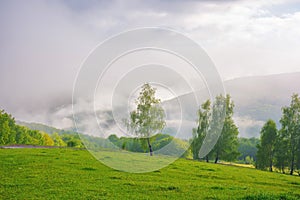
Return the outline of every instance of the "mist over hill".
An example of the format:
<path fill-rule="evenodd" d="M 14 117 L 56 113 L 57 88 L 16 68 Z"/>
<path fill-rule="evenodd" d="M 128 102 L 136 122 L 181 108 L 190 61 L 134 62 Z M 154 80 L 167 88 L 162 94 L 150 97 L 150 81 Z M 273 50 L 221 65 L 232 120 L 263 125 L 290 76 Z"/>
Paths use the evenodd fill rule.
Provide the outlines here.
<path fill-rule="evenodd" d="M 224 82 L 227 93 L 230 93 L 235 103 L 235 111 L 234 118 L 240 130 L 240 136 L 246 137 L 259 136 L 259 132 L 264 122 L 269 119 L 273 119 L 277 124 L 278 127 L 280 127 L 279 121 L 282 114 L 281 108 L 290 104 L 292 93 L 300 93 L 300 73 L 292 73 L 288 74 L 283 74 L 264 76 L 250 77 L 240 78 Z"/>
<path fill-rule="evenodd" d="M 245 77 L 224 81 L 225 92 L 231 95 L 235 105 L 234 119 L 240 131 L 240 137 L 259 137 L 259 132 L 265 121 L 271 118 L 280 126 L 279 121 L 282 113 L 281 108 L 290 104 L 290 96 L 294 93 L 300 93 L 300 72 L 298 73 L 281 74 L 273 75 L 261 76 Z M 22 115 L 18 115 L 18 110 L 10 112 L 17 117 L 18 120 L 25 121 L 37 122 L 60 128 L 66 130 L 74 130 L 72 110 L 72 105 L 70 101 L 66 101 L 58 105 L 54 98 L 52 102 L 48 104 L 48 109 L 41 113 L 39 108 L 30 110 L 23 120 Z M 185 103 L 181 105 L 185 111 L 184 122 L 187 126 L 180 126 L 185 134 L 176 137 L 187 138 L 191 136 L 191 127 L 196 125 L 195 119 L 196 115 L 196 111 L 193 105 L 194 98 L 193 94 L 189 93 L 167 101 L 162 103 L 165 107 L 169 108 L 178 103 L 178 99 Z M 98 110 L 96 113 L 106 130 L 111 134 L 116 134 L 118 128 L 113 118 L 111 110 Z M 76 126 L 87 126 L 86 133 L 96 135 L 99 131 L 99 127 L 95 126 L 89 126 L 90 121 L 95 119 L 95 113 L 86 113 L 83 108 L 82 114 L 76 115 L 80 117 L 80 123 Z M 200 90 L 195 93 L 203 101 L 208 98 L 207 93 Z M 164 132 L 174 136 L 174 128 L 168 127 Z M 168 115 L 172 116 L 171 109 L 168 109 Z"/>
<path fill-rule="evenodd" d="M 280 127 L 279 121 L 282 114 L 281 110 L 283 106 L 288 106 L 290 103 L 292 93 L 300 93 L 300 73 L 290 73 L 288 74 L 282 74 L 263 76 L 244 77 L 226 81 L 223 83 L 227 94 L 230 94 L 235 104 L 234 115 L 234 119 L 239 128 L 240 133 L 239 137 L 259 137 L 260 130 L 263 125 L 268 119 L 272 119 L 276 122 L 278 127 Z M 191 119 L 195 112 L 194 107 L 191 107 L 188 103 L 183 105 L 184 109 L 189 110 L 189 116 L 183 116 L 187 119 Z M 192 92 L 178 97 L 181 100 L 187 102 L 194 98 Z M 202 97 L 206 95 L 203 90 L 198 90 L 195 95 Z M 177 100 L 175 98 L 167 103 L 172 104 L 171 101 Z"/>

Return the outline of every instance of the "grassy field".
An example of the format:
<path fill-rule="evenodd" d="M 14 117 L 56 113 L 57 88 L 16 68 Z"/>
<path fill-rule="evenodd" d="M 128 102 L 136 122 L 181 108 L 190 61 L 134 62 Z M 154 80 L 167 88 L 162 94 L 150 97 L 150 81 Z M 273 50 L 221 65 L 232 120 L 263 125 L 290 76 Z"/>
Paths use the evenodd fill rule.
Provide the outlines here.
<path fill-rule="evenodd" d="M 269 199 L 300 199 L 300 177 L 261 171 L 255 169 L 206 163 L 180 159 L 167 167 L 150 173 L 135 174 L 122 172 L 117 171 L 107 167 L 99 162 L 86 150 L 67 149 L 0 149 L 0 199 L 152 199 Z"/>

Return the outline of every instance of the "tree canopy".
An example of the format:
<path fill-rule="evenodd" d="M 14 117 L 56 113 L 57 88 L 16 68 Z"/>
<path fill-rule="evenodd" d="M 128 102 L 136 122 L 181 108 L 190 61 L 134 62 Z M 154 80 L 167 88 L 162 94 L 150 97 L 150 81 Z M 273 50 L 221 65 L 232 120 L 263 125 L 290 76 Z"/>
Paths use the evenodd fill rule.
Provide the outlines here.
<path fill-rule="evenodd" d="M 300 166 L 298 164 L 300 161 L 300 99 L 298 94 L 293 94 L 290 106 L 284 107 L 282 108 L 283 114 L 283 115 L 280 121 L 282 127 L 279 133 L 279 137 L 281 141 L 282 142 L 278 142 L 278 148 L 282 147 L 286 148 L 287 156 L 281 159 L 287 159 L 280 162 L 284 163 L 284 162 L 288 163 L 290 170 L 290 174 L 292 175 L 295 169 L 295 167 L 300 170 Z"/>
<path fill-rule="evenodd" d="M 193 139 L 191 147 L 192 149 L 194 159 L 199 159 L 199 150 L 204 142 L 211 141 L 205 141 L 207 134 L 214 135 L 207 137 L 216 137 L 217 141 L 213 148 L 206 156 L 206 161 L 208 162 L 210 157 L 214 157 L 215 163 L 220 159 L 228 161 L 233 161 L 237 158 L 239 154 L 237 149 L 238 145 L 238 129 L 234 122 L 232 118 L 233 114 L 234 103 L 231 99 L 230 95 L 225 96 L 220 95 L 216 97 L 210 112 L 210 101 L 208 100 L 204 102 L 198 112 L 197 128 L 193 129 Z"/>
<path fill-rule="evenodd" d="M 147 142 L 150 154 L 153 155 L 153 151 L 150 140 L 151 136 L 162 130 L 166 126 L 165 119 L 165 115 L 164 111 L 160 105 L 161 100 L 155 97 L 156 89 L 152 87 L 149 83 L 145 83 L 142 87 L 142 89 L 135 103 L 137 104 L 136 110 L 131 112 L 129 120 L 125 119 L 125 123 L 127 127 L 128 131 L 141 138 L 145 138 Z"/>
<path fill-rule="evenodd" d="M 269 171 L 273 171 L 274 154 L 275 150 L 276 140 L 277 136 L 277 132 L 276 123 L 272 120 L 268 120 L 262 128 L 260 134 L 261 134 L 260 139 L 260 144 L 257 145 L 258 149 L 257 153 L 257 157 L 256 168 L 262 169 L 269 168 Z"/>

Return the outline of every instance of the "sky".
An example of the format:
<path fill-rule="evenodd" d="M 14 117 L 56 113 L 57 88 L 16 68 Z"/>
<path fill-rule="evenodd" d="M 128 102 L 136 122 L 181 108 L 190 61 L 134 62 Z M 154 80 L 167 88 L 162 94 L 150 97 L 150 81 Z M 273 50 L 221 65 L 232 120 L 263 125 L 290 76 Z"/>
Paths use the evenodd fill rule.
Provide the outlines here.
<path fill-rule="evenodd" d="M 70 1 L 54 1 L 47 0 L 27 1 L 1 0 L 0 5 L 0 107 L 21 120 L 47 123 L 59 127 L 66 127 L 72 124 L 71 120 L 63 117 L 72 113 L 71 107 L 66 107 L 71 101 L 74 80 L 82 62 L 97 45 L 105 39 L 122 31 L 143 27 L 160 27 L 173 29 L 182 33 L 194 40 L 205 50 L 215 64 L 222 79 L 227 80 L 238 77 L 296 72 L 300 71 L 300 1 L 292 0 L 254 0 L 250 1 L 244 0 L 209 0 L 200 1 L 192 0 L 182 1 L 178 0 L 172 1 L 163 0 L 145 1 L 134 0 L 130 1 L 82 1 L 78 0 Z"/>

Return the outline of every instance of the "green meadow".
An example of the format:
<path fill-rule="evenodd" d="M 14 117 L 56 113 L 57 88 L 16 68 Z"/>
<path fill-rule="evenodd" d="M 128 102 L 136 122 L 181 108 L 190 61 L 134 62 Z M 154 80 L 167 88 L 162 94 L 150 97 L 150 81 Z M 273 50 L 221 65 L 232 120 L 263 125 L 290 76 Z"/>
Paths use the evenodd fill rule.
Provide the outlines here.
<path fill-rule="evenodd" d="M 63 148 L 56 149 L 0 149 L 0 199 L 152 199 L 269 199 L 300 199 L 300 177 L 262 171 L 250 168 L 201 162 L 183 159 L 179 159 L 173 163 L 164 168 L 147 173 L 130 173 L 118 171 L 110 168 L 104 165 L 93 157 L 87 150 Z M 104 159 L 111 159 L 107 155 Z"/>

